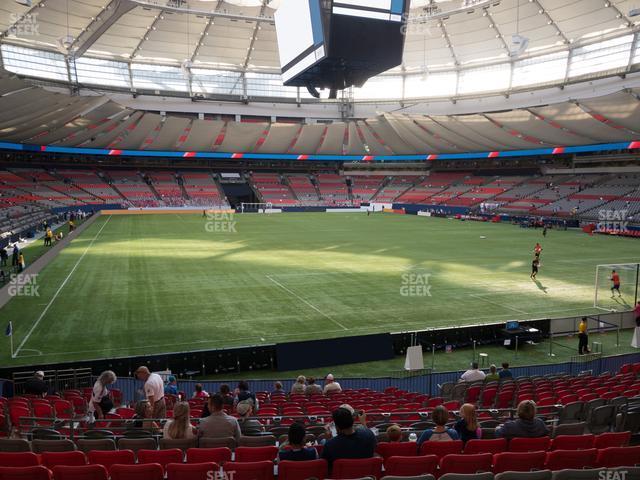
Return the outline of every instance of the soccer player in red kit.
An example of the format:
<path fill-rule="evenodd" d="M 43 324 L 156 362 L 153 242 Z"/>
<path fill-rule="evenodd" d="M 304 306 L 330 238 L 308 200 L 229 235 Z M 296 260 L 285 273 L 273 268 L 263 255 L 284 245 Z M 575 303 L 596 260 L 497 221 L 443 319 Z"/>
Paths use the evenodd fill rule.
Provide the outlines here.
<path fill-rule="evenodd" d="M 612 295 L 612 299 L 614 296 L 614 292 L 617 291 L 619 295 L 619 297 L 621 297 L 620 286 L 620 278 L 618 274 L 615 270 L 612 270 L 612 273 L 610 279 L 612 281 L 613 285 L 611 289 Z"/>
<path fill-rule="evenodd" d="M 540 244 L 538 243 L 535 244 L 534 250 L 535 258 L 538 259 L 539 259 L 542 248 Z"/>

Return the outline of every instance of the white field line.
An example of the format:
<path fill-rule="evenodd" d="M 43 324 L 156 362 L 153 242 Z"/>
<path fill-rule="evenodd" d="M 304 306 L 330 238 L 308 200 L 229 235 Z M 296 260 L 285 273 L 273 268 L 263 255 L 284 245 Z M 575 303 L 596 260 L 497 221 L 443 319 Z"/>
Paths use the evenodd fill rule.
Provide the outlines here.
<path fill-rule="evenodd" d="M 278 286 L 298 299 L 316 311 L 329 320 L 343 329 L 343 330 L 348 331 L 349 329 L 339 322 L 329 316 L 314 305 L 309 302 L 270 276 L 266 275 L 267 278 Z"/>
<path fill-rule="evenodd" d="M 46 314 L 53 303 L 56 299 L 75 271 L 93 244 L 112 217 L 109 216 L 87 247 L 72 269 L 57 290 L 36 321 L 21 342 L 14 353 L 12 358 L 15 358 L 28 340 Z"/>
<path fill-rule="evenodd" d="M 474 294 L 470 294 L 470 296 L 488 303 L 504 308 L 509 309 L 514 311 L 525 315 L 529 315 L 529 313 L 525 311 L 496 302 L 486 299 L 478 295 Z"/>

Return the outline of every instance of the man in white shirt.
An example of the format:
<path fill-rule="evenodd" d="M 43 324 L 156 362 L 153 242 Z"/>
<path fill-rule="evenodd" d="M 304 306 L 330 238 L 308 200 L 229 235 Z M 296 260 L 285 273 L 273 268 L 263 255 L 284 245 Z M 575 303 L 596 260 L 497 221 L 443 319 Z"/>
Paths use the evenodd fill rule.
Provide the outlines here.
<path fill-rule="evenodd" d="M 460 382 L 471 382 L 482 381 L 486 379 L 486 375 L 483 371 L 479 370 L 477 362 L 473 362 L 470 369 L 465 372 L 461 377 Z"/>
<path fill-rule="evenodd" d="M 144 392 L 147 399 L 152 407 L 153 410 L 152 419 L 164 419 L 166 416 L 166 407 L 164 399 L 164 383 L 160 375 L 150 372 L 146 366 L 141 366 L 135 371 L 136 378 L 145 382 L 144 387 Z"/>
<path fill-rule="evenodd" d="M 325 384 L 323 391 L 324 394 L 336 393 L 340 393 L 342 390 L 340 384 L 334 380 L 334 376 L 331 374 L 326 375 Z"/>

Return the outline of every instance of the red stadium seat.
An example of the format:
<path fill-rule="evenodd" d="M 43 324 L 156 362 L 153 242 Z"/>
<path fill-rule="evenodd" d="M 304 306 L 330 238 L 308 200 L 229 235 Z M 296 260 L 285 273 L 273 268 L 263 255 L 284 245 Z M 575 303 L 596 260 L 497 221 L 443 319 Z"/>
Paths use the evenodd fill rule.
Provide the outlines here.
<path fill-rule="evenodd" d="M 593 448 L 592 449 L 582 450 L 557 450 L 547 453 L 547 457 L 545 465 L 546 468 L 552 471 L 566 469 L 577 469 L 592 468 L 596 466 L 596 463 L 598 451 Z"/>
<path fill-rule="evenodd" d="M 623 447 L 628 446 L 631 438 L 631 432 L 606 432 L 596 436 L 594 442 L 593 447 L 597 449 L 601 449 L 611 447 Z"/>
<path fill-rule="evenodd" d="M 87 457 L 88 457 L 89 464 L 95 464 L 104 466 L 110 472 L 112 466 L 117 464 L 122 465 L 131 465 L 135 464 L 135 453 L 131 450 L 103 451 L 97 450 L 88 451 Z"/>
<path fill-rule="evenodd" d="M 159 464 L 149 463 L 151 464 L 126 465 L 112 465 L 110 472 L 110 476 L 111 480 L 164 480 L 164 476 L 163 467 Z"/>
<path fill-rule="evenodd" d="M 154 450 L 142 449 L 137 452 L 138 464 L 160 464 L 163 468 L 170 463 L 183 463 L 183 454 L 182 450 L 176 448 L 177 449 Z"/>
<path fill-rule="evenodd" d="M 426 441 L 421 445 L 419 453 L 421 455 L 436 455 L 440 458 L 450 454 L 458 454 L 462 453 L 463 443 L 461 440 L 456 440 L 452 441 Z"/>
<path fill-rule="evenodd" d="M 108 480 L 108 473 L 105 467 L 101 465 L 66 466 L 59 465 L 53 468 L 53 475 L 55 480 Z"/>
<path fill-rule="evenodd" d="M 316 459 L 318 460 L 298 461 L 280 461 L 278 467 L 278 480 L 305 480 L 311 478 L 323 479 L 328 477 L 328 465 L 325 459 Z"/>
<path fill-rule="evenodd" d="M 263 461 L 259 462 L 241 462 L 227 463 L 226 468 L 224 467 L 225 472 L 234 472 L 233 477 L 234 480 L 274 480 L 274 464 L 270 461 Z M 115 480 L 119 479 L 111 479 Z"/>
<path fill-rule="evenodd" d="M 0 466 L 5 467 L 21 467 L 36 466 L 40 464 L 38 457 L 35 453 L 29 452 L 0 452 Z"/>
<path fill-rule="evenodd" d="M 167 480 L 214 480 L 214 479 L 219 471 L 219 467 L 216 463 L 210 462 L 206 462 L 204 463 L 193 463 L 189 464 L 175 463 L 171 463 L 166 466 Z"/>
<path fill-rule="evenodd" d="M 498 438 L 496 439 L 474 439 L 467 441 L 464 447 L 464 454 L 470 454 L 489 453 L 493 454 L 507 451 L 508 441 L 503 438 Z"/>
<path fill-rule="evenodd" d="M 407 457 L 399 456 L 393 456 L 386 459 L 384 464 L 385 468 L 385 475 L 394 476 L 416 476 L 426 474 L 436 475 L 439 458 L 435 455 L 424 455 L 422 456 L 411 456 Z"/>
<path fill-rule="evenodd" d="M 365 477 L 370 477 L 381 478 L 383 461 L 381 457 L 372 457 L 374 458 L 358 459 L 341 459 L 334 461 L 332 468 L 331 478 L 346 480 L 347 479 L 355 479 Z"/>
<path fill-rule="evenodd" d="M 84 453 L 80 451 L 70 451 L 66 452 L 46 452 L 42 453 L 42 464 L 50 469 L 57 465 L 72 466 L 77 466 L 86 465 L 87 461 Z"/>
<path fill-rule="evenodd" d="M 551 443 L 550 450 L 581 450 L 594 448 L 594 440 L 595 436 L 591 434 L 586 434 L 582 435 L 559 435 L 552 440 Z"/>
<path fill-rule="evenodd" d="M 480 454 L 459 454 L 447 455 L 440 460 L 440 474 L 452 473 L 461 474 L 472 474 L 484 472 L 491 472 L 492 466 L 492 454 L 488 453 L 482 453 Z"/>
<path fill-rule="evenodd" d="M 51 473 L 45 466 L 33 466 L 29 467 L 0 467 L 0 480 L 51 480 Z"/>
<path fill-rule="evenodd" d="M 266 460 L 271 461 L 275 460 L 278 454 L 278 447 L 272 446 L 265 446 L 263 447 L 237 447 L 235 451 L 235 462 L 258 462 Z"/>
<path fill-rule="evenodd" d="M 551 440 L 549 437 L 540 437 L 536 438 L 514 438 L 509 441 L 509 452 L 527 452 L 544 451 L 548 450 Z"/>
<path fill-rule="evenodd" d="M 599 450 L 598 451 L 596 462 L 598 467 L 602 467 L 609 468 L 640 465 L 640 446 L 635 446 L 631 447 L 610 447 Z"/>
<path fill-rule="evenodd" d="M 200 463 L 213 462 L 218 464 L 222 464 L 226 462 L 230 462 L 232 458 L 232 453 L 230 449 L 226 447 L 218 447 L 214 448 L 188 448 L 186 454 L 186 463 Z"/>
<path fill-rule="evenodd" d="M 543 469 L 546 459 L 546 452 L 541 451 L 539 452 L 506 452 L 495 454 L 493 458 L 493 470 L 495 474 L 507 471 L 515 471 L 524 472 Z"/>
<path fill-rule="evenodd" d="M 414 456 L 418 454 L 417 450 L 417 446 L 415 442 L 381 442 L 377 445 L 376 452 L 385 459 L 392 456 Z"/>

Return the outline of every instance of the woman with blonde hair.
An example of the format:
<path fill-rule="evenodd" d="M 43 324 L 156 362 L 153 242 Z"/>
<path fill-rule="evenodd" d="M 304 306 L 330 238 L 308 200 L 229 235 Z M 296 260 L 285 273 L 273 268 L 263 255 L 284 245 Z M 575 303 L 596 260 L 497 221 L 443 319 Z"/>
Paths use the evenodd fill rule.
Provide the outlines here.
<path fill-rule="evenodd" d="M 96 417 L 102 419 L 115 407 L 109 395 L 109 390 L 106 388 L 116 382 L 117 378 L 116 374 L 112 371 L 108 370 L 103 372 L 102 372 L 94 384 L 90 401 L 89 400 L 88 413 L 90 418 Z"/>
<path fill-rule="evenodd" d="M 292 385 L 290 393 L 293 394 L 304 394 L 306 389 L 306 380 L 305 376 L 301 375 L 297 377 L 296 382 Z"/>
<path fill-rule="evenodd" d="M 455 424 L 454 428 L 459 435 L 461 440 L 465 443 L 469 440 L 474 439 L 481 439 L 482 429 L 479 427 L 476 408 L 473 404 L 466 403 L 462 405 L 459 412 L 460 418 Z"/>
<path fill-rule="evenodd" d="M 186 402 L 177 402 L 174 407 L 173 414 L 173 418 L 167 421 L 163 430 L 163 439 L 190 439 L 194 437 L 193 428 L 190 422 L 190 405 Z"/>

